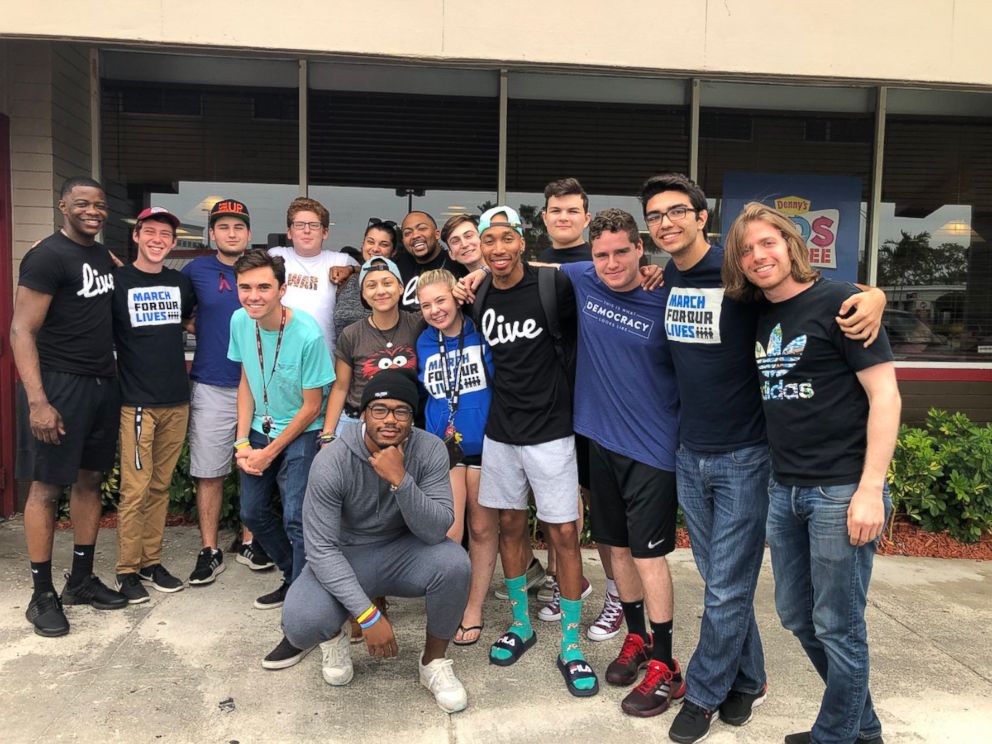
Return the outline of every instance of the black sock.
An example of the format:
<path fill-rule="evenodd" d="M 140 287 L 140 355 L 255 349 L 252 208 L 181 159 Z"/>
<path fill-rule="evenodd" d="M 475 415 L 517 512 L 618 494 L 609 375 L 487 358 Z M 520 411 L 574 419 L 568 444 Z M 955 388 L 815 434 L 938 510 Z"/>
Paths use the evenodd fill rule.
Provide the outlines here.
<path fill-rule="evenodd" d="M 95 545 L 77 545 L 73 546 L 73 559 L 71 571 L 69 579 L 69 584 L 73 586 L 78 586 L 88 576 L 93 573 L 93 569 Z"/>
<path fill-rule="evenodd" d="M 644 604 L 643 599 L 635 602 L 621 602 L 626 623 L 628 629 L 628 633 L 640 635 L 644 640 L 646 644 L 649 640 L 647 634 L 644 615 Z"/>
<path fill-rule="evenodd" d="M 669 621 L 660 623 L 650 622 L 653 635 L 653 642 L 652 659 L 662 662 L 673 670 L 672 647 L 673 621 Z"/>
<path fill-rule="evenodd" d="M 42 562 L 30 562 L 34 591 L 35 595 L 48 591 L 55 592 L 52 577 L 52 562 L 50 560 Z"/>

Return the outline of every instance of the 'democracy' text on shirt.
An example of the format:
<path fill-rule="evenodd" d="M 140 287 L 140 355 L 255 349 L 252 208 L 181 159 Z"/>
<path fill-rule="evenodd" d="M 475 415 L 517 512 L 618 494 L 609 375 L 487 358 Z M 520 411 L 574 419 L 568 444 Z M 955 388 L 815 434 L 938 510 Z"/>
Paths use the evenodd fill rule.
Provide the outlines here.
<path fill-rule="evenodd" d="M 115 371 L 111 309 L 114 286 L 114 267 L 106 248 L 99 243 L 88 246 L 75 243 L 60 231 L 43 240 L 26 254 L 20 265 L 19 285 L 51 296 L 50 306 L 36 340 L 41 368 L 88 376 L 113 376 Z"/>
<path fill-rule="evenodd" d="M 540 300 L 537 279 L 537 269 L 525 264 L 523 279 L 511 288 L 502 290 L 492 286 L 485 295 L 485 306 L 481 312 L 481 330 L 492 351 L 494 368 L 493 397 L 486 432 L 490 439 L 516 445 L 540 444 L 573 434 L 571 385 L 557 356 Z M 575 298 L 570 281 L 559 271 L 555 279 L 560 327 L 567 337 L 575 339 Z"/>
<path fill-rule="evenodd" d="M 638 287 L 629 292 L 613 292 L 599 277 L 592 262 L 563 265 L 561 269 L 571 280 L 579 310 L 578 323 L 579 338 L 576 376 L 575 431 L 595 441 L 608 450 L 659 469 L 674 471 L 679 423 L 679 395 L 663 322 L 666 309 L 666 292 L 662 289 L 649 292 Z"/>

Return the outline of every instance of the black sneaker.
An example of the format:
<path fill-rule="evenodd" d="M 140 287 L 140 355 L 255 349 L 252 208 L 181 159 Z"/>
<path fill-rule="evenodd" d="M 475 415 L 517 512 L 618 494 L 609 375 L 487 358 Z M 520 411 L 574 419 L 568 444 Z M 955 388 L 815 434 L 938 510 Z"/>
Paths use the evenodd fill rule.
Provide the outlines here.
<path fill-rule="evenodd" d="M 179 591 L 184 588 L 183 582 L 169 572 L 160 564 L 156 564 L 139 570 L 138 574 L 141 582 L 150 584 L 154 588 L 160 592 L 171 593 Z"/>
<path fill-rule="evenodd" d="M 785 735 L 785 744 L 812 744 L 811 731 Z M 859 736 L 855 741 L 855 744 L 884 744 L 884 739 L 880 736 L 869 738 L 863 738 Z"/>
<path fill-rule="evenodd" d="M 262 667 L 271 670 L 276 670 L 290 667 L 300 662 L 314 647 L 303 649 L 299 649 L 292 645 L 284 635 L 278 646 L 262 659 Z"/>
<path fill-rule="evenodd" d="M 280 607 L 284 604 L 285 598 L 289 588 L 289 584 L 284 581 L 279 588 L 272 592 L 258 597 L 254 602 L 254 607 L 262 610 L 275 609 Z"/>
<path fill-rule="evenodd" d="M 717 720 L 721 717 L 719 710 L 709 711 L 691 702 L 686 700 L 675 717 L 669 731 L 669 739 L 682 744 L 691 744 L 702 741 L 708 736 L 711 723 Z"/>
<path fill-rule="evenodd" d="M 751 720 L 753 708 L 760 706 L 766 700 L 767 692 L 767 683 L 759 693 L 745 693 L 731 689 L 725 700 L 719 707 L 720 720 L 734 726 L 743 726 Z"/>
<path fill-rule="evenodd" d="M 94 573 L 87 576 L 79 585 L 74 587 L 70 585 L 69 580 L 70 573 L 65 573 L 66 582 L 61 595 L 61 600 L 64 605 L 78 605 L 89 604 L 96 609 L 105 610 L 120 609 L 128 605 L 128 599 L 122 594 L 108 588 Z"/>
<path fill-rule="evenodd" d="M 217 576 L 225 570 L 222 551 L 214 549 L 205 546 L 198 554 L 197 561 L 194 569 L 191 573 L 188 580 L 191 585 L 204 585 L 213 583 Z"/>
<path fill-rule="evenodd" d="M 236 561 L 254 571 L 263 571 L 274 567 L 274 563 L 264 550 L 261 545 L 252 542 L 242 544 L 237 552 Z"/>
<path fill-rule="evenodd" d="M 149 594 L 142 585 L 141 581 L 136 573 L 116 574 L 116 587 L 119 592 L 125 596 L 130 604 L 137 604 L 149 601 Z"/>
<path fill-rule="evenodd" d="M 26 619 L 34 625 L 35 633 L 45 637 L 57 637 L 65 635 L 69 632 L 70 627 L 62 607 L 62 603 L 54 591 L 46 591 L 33 595 L 25 613 Z"/>

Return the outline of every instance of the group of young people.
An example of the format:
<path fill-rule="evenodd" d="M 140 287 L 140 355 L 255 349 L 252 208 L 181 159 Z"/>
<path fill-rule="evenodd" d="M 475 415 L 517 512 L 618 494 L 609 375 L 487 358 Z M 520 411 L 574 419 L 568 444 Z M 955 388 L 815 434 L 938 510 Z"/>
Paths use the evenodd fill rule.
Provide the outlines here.
<path fill-rule="evenodd" d="M 768 206 L 750 203 L 727 231 L 725 247 L 707 242 L 707 197 L 681 173 L 648 178 L 639 195 L 650 240 L 670 258 L 663 271 L 646 263 L 637 221 L 619 208 L 591 215 L 582 185 L 570 177 L 548 184 L 542 216 L 553 245 L 535 262 L 524 261 L 524 223 L 508 205 L 453 217 L 440 228 L 430 214 L 413 210 L 400 223 L 370 218 L 360 249 L 324 250 L 330 215 L 316 200 L 296 198 L 287 211 L 287 246 L 252 250 L 249 209 L 232 198 L 215 203 L 208 222 L 217 253 L 195 259 L 179 272 L 163 266 L 181 221 L 163 208 L 149 207 L 136 216 L 134 263 L 118 268 L 96 238 L 109 214 L 103 190 L 88 178 L 69 179 L 61 193 L 62 229 L 29 251 L 22 263 L 10 339 L 20 375 L 18 477 L 32 481 L 24 517 L 34 588 L 26 616 L 41 636 L 69 632 L 63 603 L 113 609 L 148 600 L 146 585 L 167 593 L 184 587 L 160 562 L 168 486 L 187 428 L 203 545 L 188 583 L 209 584 L 225 567 L 216 541 L 224 480 L 233 462 L 240 471 L 241 560 L 251 568 L 278 567 L 281 586 L 254 601 L 258 609 L 282 608 L 282 639 L 261 662 L 267 670 L 291 667 L 320 645 L 324 681 L 341 686 L 352 680 L 351 643 L 363 640 L 374 657 L 397 655 L 385 597 L 424 596 L 427 618 L 419 678 L 445 712 L 463 710 L 468 698 L 447 654 L 449 644 L 474 645 L 484 633 L 483 603 L 499 556 L 512 617 L 487 654 L 492 665 L 510 667 L 538 643 L 528 592 L 545 593 L 538 619 L 561 624 L 555 663 L 570 694 L 583 698 L 599 692 L 599 677 L 581 651 L 581 601 L 592 590 L 578 551 L 584 500 L 606 573 L 605 604 L 585 636 L 599 642 L 627 631 L 604 680 L 632 688 L 620 705 L 629 716 L 655 716 L 682 701 L 668 733 L 674 742 L 701 742 L 715 721 L 744 726 L 769 690 L 752 602 L 766 539 L 771 548 L 777 610 L 826 683 L 820 712 L 810 731 L 785 736 L 788 744 L 881 743 L 881 727 L 869 697 L 865 604 L 875 546 L 889 506 L 884 478 L 899 422 L 899 394 L 881 318 L 884 294 L 820 278 L 792 221 Z M 706 590 L 698 644 L 684 672 L 673 650 L 673 584 L 665 556 L 673 550 L 680 503 Z M 102 475 L 113 463 L 119 439 L 121 469 L 116 589 L 92 574 Z M 53 587 L 51 554 L 55 514 L 64 487 L 70 486 L 75 555 L 61 595 Z M 549 547 L 548 571 L 531 554 L 527 510 L 532 499 Z M 188 384 L 181 330 L 196 332 L 197 345 Z"/>

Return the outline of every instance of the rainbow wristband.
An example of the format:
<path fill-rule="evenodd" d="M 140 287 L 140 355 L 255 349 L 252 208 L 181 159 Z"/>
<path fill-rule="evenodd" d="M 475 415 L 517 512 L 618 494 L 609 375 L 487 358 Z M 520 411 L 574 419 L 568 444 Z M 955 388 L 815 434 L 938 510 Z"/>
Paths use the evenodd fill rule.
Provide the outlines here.
<path fill-rule="evenodd" d="M 365 611 L 356 617 L 356 621 L 363 629 L 369 627 L 375 623 L 381 616 L 378 608 L 373 604 Z"/>

